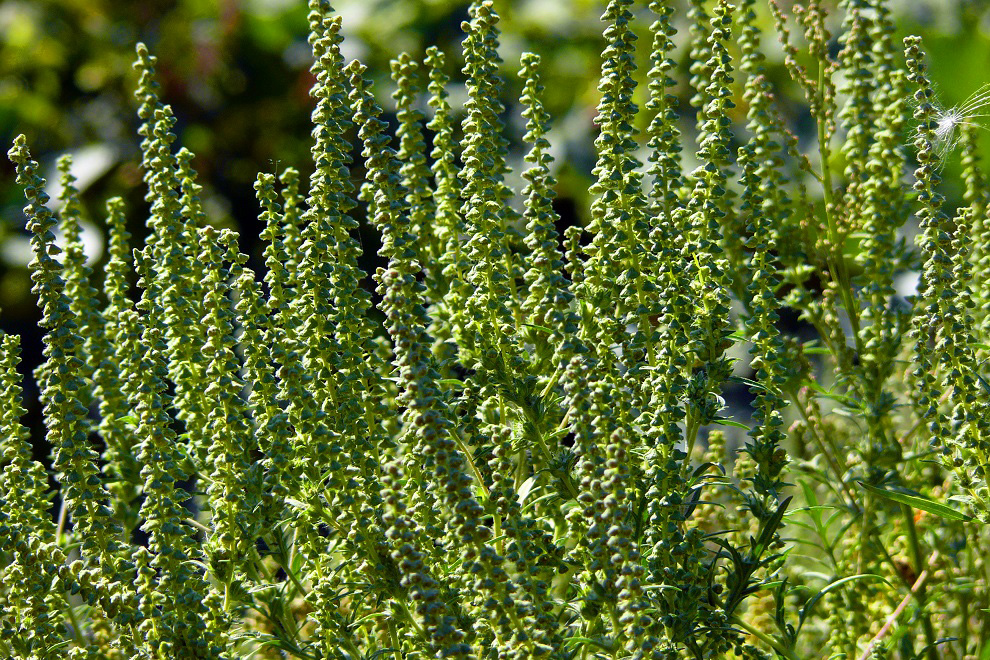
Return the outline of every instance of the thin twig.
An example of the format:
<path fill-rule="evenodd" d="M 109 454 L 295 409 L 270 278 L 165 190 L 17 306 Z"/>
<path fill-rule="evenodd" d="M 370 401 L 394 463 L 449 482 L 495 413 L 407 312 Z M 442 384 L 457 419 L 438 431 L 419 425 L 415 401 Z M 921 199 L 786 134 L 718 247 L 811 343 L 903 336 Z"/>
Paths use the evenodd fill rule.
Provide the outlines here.
<path fill-rule="evenodd" d="M 911 588 L 909 593 L 904 597 L 898 606 L 888 618 L 884 625 L 876 635 L 859 658 L 859 660 L 868 660 L 873 650 L 889 632 L 898 618 L 918 591 L 922 588 L 929 574 L 929 569 L 925 568 L 918 576 Z M 935 550 L 927 562 L 930 565 L 937 561 L 939 557 L 939 551 Z"/>

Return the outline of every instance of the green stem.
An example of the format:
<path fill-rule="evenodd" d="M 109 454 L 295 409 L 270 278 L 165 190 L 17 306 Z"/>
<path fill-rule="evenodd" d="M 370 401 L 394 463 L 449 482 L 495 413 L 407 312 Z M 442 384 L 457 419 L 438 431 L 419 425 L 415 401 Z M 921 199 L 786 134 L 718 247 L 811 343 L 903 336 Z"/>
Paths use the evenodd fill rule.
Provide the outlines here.
<path fill-rule="evenodd" d="M 556 385 L 564 371 L 563 365 L 559 365 L 556 369 L 545 387 L 540 394 L 540 398 L 545 398 Z"/>
<path fill-rule="evenodd" d="M 986 595 L 981 598 L 984 607 L 977 610 L 976 615 L 979 619 L 981 623 L 977 628 L 979 632 L 979 644 L 978 648 L 984 648 L 990 638 L 990 619 L 986 606 Z M 967 545 L 974 548 L 980 547 L 980 536 L 975 526 L 971 525 L 965 525 Z M 990 566 L 985 561 L 981 561 L 982 566 L 986 583 L 990 583 Z M 973 566 L 972 571 L 977 569 L 972 565 L 975 558 L 971 556 L 970 561 L 971 566 Z"/>
<path fill-rule="evenodd" d="M 449 432 L 450 436 L 455 442 L 465 457 L 475 476 L 482 491 L 486 498 L 490 497 L 490 492 L 485 484 L 481 474 L 474 461 L 472 454 L 464 443 L 459 434 L 454 430 L 450 428 Z"/>
<path fill-rule="evenodd" d="M 852 287 L 843 256 L 841 237 L 832 209 L 834 208 L 832 175 L 829 161 L 831 153 L 825 115 L 824 87 L 826 66 L 824 62 L 819 62 L 818 87 L 820 113 L 817 119 L 818 136 L 821 158 L 824 210 L 828 232 L 829 252 L 826 259 L 833 281 L 837 282 L 840 294 L 849 319 L 858 355 L 864 353 L 860 333 L 859 312 L 852 295 Z"/>
<path fill-rule="evenodd" d="M 867 540 L 870 530 L 870 523 L 869 525 L 871 511 L 872 499 L 869 494 L 865 494 L 862 512 L 862 523 L 860 527 L 860 548 L 864 550 L 867 546 Z M 857 563 L 857 573 L 861 574 L 865 572 L 864 564 L 866 560 L 866 552 L 861 550 L 858 554 Z"/>
<path fill-rule="evenodd" d="M 789 650 L 778 641 L 771 637 L 765 634 L 746 623 L 737 616 L 733 616 L 731 620 L 733 625 L 740 627 L 748 633 L 773 649 L 781 656 L 789 660 L 800 660 L 799 657 Z"/>
<path fill-rule="evenodd" d="M 192 518 L 187 518 L 183 521 L 191 526 L 205 534 L 209 534 L 213 531 L 210 528 Z"/>
<path fill-rule="evenodd" d="M 63 537 L 65 526 L 67 519 L 67 506 L 64 497 L 60 505 L 56 534 L 57 543 L 61 546 L 63 543 Z"/>
<path fill-rule="evenodd" d="M 819 434 L 819 430 L 816 424 L 810 418 L 804 408 L 800 403 L 797 393 L 789 389 L 786 393 L 792 400 L 800 415 L 807 425 L 827 462 L 834 473 L 841 489 L 848 499 L 853 510 L 857 512 L 861 510 L 853 494 L 849 489 L 844 479 L 845 469 L 841 467 L 832 453 L 827 447 L 825 439 Z"/>
<path fill-rule="evenodd" d="M 85 638 L 83 637 L 81 628 L 73 607 L 70 602 L 67 607 L 67 611 L 74 634 L 75 641 L 79 648 L 86 648 L 87 644 Z"/>
<path fill-rule="evenodd" d="M 395 660 L 402 660 L 401 649 L 394 620 L 390 619 L 388 624 L 389 628 L 389 635 L 394 650 Z"/>
<path fill-rule="evenodd" d="M 936 638 L 930 615 L 925 609 L 927 588 L 924 584 L 920 584 L 914 593 L 918 601 L 919 613 L 922 619 L 927 647 L 927 653 L 929 660 L 939 660 L 936 646 Z M 926 568 L 922 555 L 915 525 L 913 511 L 909 506 L 902 504 L 901 506 L 906 522 L 909 542 L 915 574 L 920 575 Z"/>
<path fill-rule="evenodd" d="M 289 578 L 290 580 L 302 596 L 308 595 L 308 591 L 304 588 L 290 567 L 291 561 L 283 563 L 285 564 L 280 563 L 280 566 Z M 279 563 L 277 559 L 274 560 Z"/>
<path fill-rule="evenodd" d="M 412 626 L 415 630 L 417 636 L 425 639 L 424 635 L 424 631 L 413 615 L 404 601 L 400 599 L 395 599 L 395 601 L 399 606 Z M 355 657 L 361 657 L 360 654 Z"/>
<path fill-rule="evenodd" d="M 964 655 L 969 644 L 969 606 L 970 594 L 960 593 L 958 600 L 961 613 L 961 620 L 959 626 L 959 632 L 960 644 Z"/>
<path fill-rule="evenodd" d="M 348 636 L 343 638 L 344 643 L 350 654 L 352 658 L 361 658 L 362 654 L 360 650 L 356 647 L 353 641 L 351 639 L 349 634 Z"/>
<path fill-rule="evenodd" d="M 614 603 L 609 603 L 609 612 L 613 628 L 613 636 L 611 648 L 611 652 L 613 660 L 618 660 L 619 655 L 618 654 L 622 646 L 621 641 L 622 635 L 622 631 L 617 612 Z"/>
<path fill-rule="evenodd" d="M 685 405 L 685 445 L 686 457 L 683 462 L 682 467 L 684 474 L 690 473 L 692 469 L 691 463 L 693 451 L 697 441 L 697 436 L 700 430 L 701 425 L 696 415 L 692 414 L 691 405 Z"/>
<path fill-rule="evenodd" d="M 507 607 L 506 611 L 511 619 L 516 630 L 525 635 L 526 639 L 526 645 L 529 655 L 528 657 L 534 657 L 535 652 L 535 648 L 532 634 L 526 628 L 519 619 L 515 611 L 514 607 Z"/>

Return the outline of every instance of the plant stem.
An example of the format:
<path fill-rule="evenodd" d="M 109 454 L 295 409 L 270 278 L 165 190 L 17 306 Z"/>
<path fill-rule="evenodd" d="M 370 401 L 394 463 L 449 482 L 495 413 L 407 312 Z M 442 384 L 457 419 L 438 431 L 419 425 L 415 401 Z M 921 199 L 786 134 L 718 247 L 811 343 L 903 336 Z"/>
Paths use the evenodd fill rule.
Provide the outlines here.
<path fill-rule="evenodd" d="M 860 332 L 858 308 L 852 296 L 852 286 L 844 261 L 842 239 L 832 210 L 834 207 L 831 169 L 829 163 L 831 151 L 829 144 L 825 115 L 824 87 L 826 68 L 825 62 L 819 61 L 818 88 L 820 114 L 817 121 L 819 145 L 821 157 L 824 209 L 829 242 L 826 258 L 833 281 L 837 282 L 839 290 L 851 327 L 858 355 L 864 354 Z"/>
<path fill-rule="evenodd" d="M 395 656 L 395 660 L 402 660 L 401 649 L 394 620 L 390 618 L 388 626 L 389 626 L 389 633 Z"/>
<path fill-rule="evenodd" d="M 922 619 L 927 647 L 927 653 L 929 660 L 938 660 L 936 645 L 936 638 L 930 615 L 925 609 L 926 601 L 926 587 L 924 583 L 916 580 L 917 589 L 913 591 L 918 601 L 919 613 Z M 920 575 L 927 570 L 923 560 L 912 509 L 903 503 L 901 507 L 906 521 L 909 542 L 915 574 Z"/>
<path fill-rule="evenodd" d="M 475 476 L 478 481 L 479 486 L 484 494 L 486 498 L 490 497 L 490 492 L 486 486 L 480 472 L 473 459 L 473 455 L 466 446 L 458 433 L 454 429 L 449 429 L 450 436 L 455 442 L 463 453 Z"/>
<path fill-rule="evenodd" d="M 67 612 L 70 620 L 74 635 L 75 641 L 79 648 L 86 648 L 87 645 L 73 607 L 70 602 L 67 605 Z"/>
<path fill-rule="evenodd" d="M 737 616 L 733 616 L 731 620 L 733 625 L 738 626 L 770 647 L 780 655 L 789 660 L 799 660 L 799 657 L 779 643 L 778 641 L 756 629 L 745 622 Z"/>
<path fill-rule="evenodd" d="M 915 596 L 917 591 L 923 586 L 928 576 L 928 569 L 919 574 L 913 585 L 910 585 L 910 593 L 906 595 L 898 606 L 888 618 L 884 625 L 871 641 L 863 653 L 859 656 L 859 660 L 868 660 L 873 650 L 880 641 L 884 638 L 908 604 Z M 938 557 L 938 550 L 932 556 L 932 562 Z"/>
<path fill-rule="evenodd" d="M 424 630 L 416 620 L 405 602 L 401 599 L 395 599 L 395 600 L 416 632 L 417 636 L 423 638 L 424 636 Z"/>
<path fill-rule="evenodd" d="M 836 458 L 831 453 L 827 447 L 825 439 L 820 435 L 818 427 L 810 418 L 800 402 L 796 392 L 789 390 L 786 392 L 793 402 L 802 418 L 806 423 L 827 462 L 832 469 L 843 492 L 849 500 L 850 504 L 854 511 L 861 512 L 859 505 L 844 480 L 845 470 L 841 468 Z"/>

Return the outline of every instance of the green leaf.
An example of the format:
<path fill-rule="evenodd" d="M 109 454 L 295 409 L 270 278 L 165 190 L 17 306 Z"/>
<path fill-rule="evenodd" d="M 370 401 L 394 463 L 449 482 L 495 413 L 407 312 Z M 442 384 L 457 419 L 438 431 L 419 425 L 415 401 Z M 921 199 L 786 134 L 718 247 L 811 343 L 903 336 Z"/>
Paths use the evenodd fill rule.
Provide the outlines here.
<path fill-rule="evenodd" d="M 972 521 L 973 517 L 954 509 L 949 506 L 917 494 L 901 490 L 893 490 L 870 485 L 859 481 L 859 485 L 869 492 L 892 501 L 907 505 L 912 508 L 922 510 L 947 520 L 966 521 Z"/>
<path fill-rule="evenodd" d="M 523 323 L 522 325 L 526 327 L 530 327 L 543 332 L 547 334 L 553 334 L 553 330 L 544 326 L 539 325 L 531 323 Z"/>
<path fill-rule="evenodd" d="M 793 498 L 788 497 L 781 501 L 777 509 L 769 518 L 765 523 L 758 541 L 753 549 L 754 556 L 759 557 L 772 539 L 782 521 L 788 505 Z"/>
<path fill-rule="evenodd" d="M 711 422 L 716 425 L 734 427 L 749 430 L 749 426 L 743 423 L 726 418 L 717 418 Z"/>
<path fill-rule="evenodd" d="M 356 627 L 361 625 L 367 621 L 373 620 L 379 618 L 390 616 L 389 612 L 373 612 L 362 617 L 358 619 L 351 623 L 351 625 Z"/>
<path fill-rule="evenodd" d="M 835 580 L 821 590 L 806 603 L 801 609 L 799 613 L 799 622 L 797 630 L 799 631 L 811 609 L 826 595 L 832 591 L 847 583 L 859 580 L 877 580 L 883 582 L 889 586 L 890 584 L 886 579 L 879 575 L 873 574 L 856 574 L 858 575 L 849 576 Z"/>
<path fill-rule="evenodd" d="M 754 380 L 748 378 L 737 376 L 731 376 L 727 379 L 731 382 L 736 382 L 747 385 L 751 388 L 757 389 L 761 391 L 767 392 L 769 391 L 765 386 L 758 382 Z"/>
<path fill-rule="evenodd" d="M 520 505 L 524 504 L 528 496 L 532 490 L 536 482 L 536 478 L 535 475 L 530 477 L 521 485 L 517 494 L 517 498 Z"/>
<path fill-rule="evenodd" d="M 464 381 L 454 378 L 447 378 L 436 381 L 439 385 L 447 386 L 451 386 L 463 388 L 467 385 Z"/>
<path fill-rule="evenodd" d="M 682 592 L 681 588 L 672 585 L 662 584 L 654 584 L 650 585 L 646 585 L 641 588 L 645 591 L 658 591 L 662 592 L 667 591 L 678 592 Z"/>
<path fill-rule="evenodd" d="M 387 653 L 393 653 L 399 650 L 397 649 L 389 647 L 387 648 L 381 649 L 377 651 L 368 657 L 368 660 L 374 660 L 379 657 Z"/>
<path fill-rule="evenodd" d="M 308 505 L 294 498 L 286 497 L 284 501 L 294 507 L 301 509 L 306 509 Z"/>
<path fill-rule="evenodd" d="M 612 648 L 600 639 L 594 639 L 585 637 L 576 636 L 572 637 L 569 637 L 564 640 L 564 647 L 572 647 L 580 645 L 582 647 L 589 646 L 593 646 L 606 651 L 612 651 Z"/>
<path fill-rule="evenodd" d="M 987 393 L 990 393 L 990 383 L 980 374 L 977 373 L 975 374 L 979 381 L 981 385 Z"/>
<path fill-rule="evenodd" d="M 812 381 L 808 383 L 809 388 L 813 390 L 823 397 L 837 402 L 855 410 L 860 410 L 861 406 L 859 402 L 853 398 L 824 389 L 820 384 Z"/>

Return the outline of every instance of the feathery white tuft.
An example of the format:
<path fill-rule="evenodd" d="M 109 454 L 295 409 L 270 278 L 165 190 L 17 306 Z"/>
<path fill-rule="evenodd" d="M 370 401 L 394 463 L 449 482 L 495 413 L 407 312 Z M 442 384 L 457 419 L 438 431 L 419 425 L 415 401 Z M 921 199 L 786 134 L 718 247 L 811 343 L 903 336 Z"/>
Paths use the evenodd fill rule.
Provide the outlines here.
<path fill-rule="evenodd" d="M 955 145 L 958 140 L 957 128 L 961 126 L 972 125 L 982 128 L 987 128 L 980 123 L 980 119 L 990 116 L 987 111 L 990 106 L 990 83 L 987 83 L 974 92 L 969 98 L 961 104 L 947 109 L 936 107 L 937 121 L 934 133 L 936 138 L 936 148 L 940 156 L 944 157 Z"/>

